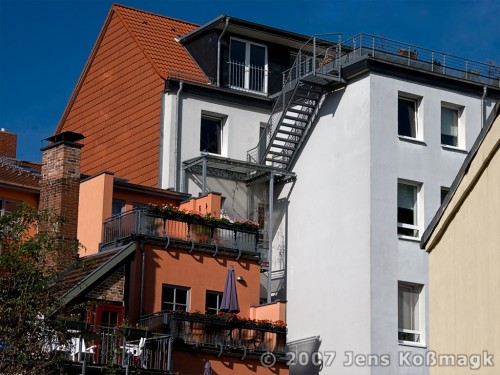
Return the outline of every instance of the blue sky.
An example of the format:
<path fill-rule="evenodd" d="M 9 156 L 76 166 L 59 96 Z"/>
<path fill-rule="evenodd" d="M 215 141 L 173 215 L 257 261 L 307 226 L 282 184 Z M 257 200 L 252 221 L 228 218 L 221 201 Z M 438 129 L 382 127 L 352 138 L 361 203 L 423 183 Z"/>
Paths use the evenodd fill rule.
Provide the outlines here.
<path fill-rule="evenodd" d="M 164 15 L 203 24 L 220 15 L 224 14 L 308 35 L 331 32 L 343 32 L 345 38 L 364 32 L 483 62 L 490 59 L 500 64 L 500 0 L 263 0 L 122 0 L 118 3 Z M 60 118 L 113 2 L 109 0 L 0 0 L 0 126 L 18 134 L 18 159 L 40 161 L 41 140 L 53 134 Z"/>

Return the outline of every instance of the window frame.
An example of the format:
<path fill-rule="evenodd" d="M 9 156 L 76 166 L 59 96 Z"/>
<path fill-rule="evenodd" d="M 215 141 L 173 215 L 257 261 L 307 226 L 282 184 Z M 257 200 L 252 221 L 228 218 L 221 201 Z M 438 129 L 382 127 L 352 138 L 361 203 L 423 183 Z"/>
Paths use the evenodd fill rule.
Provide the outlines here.
<path fill-rule="evenodd" d="M 22 203 L 23 202 L 15 199 L 5 198 L 1 197 L 3 198 L 0 198 L 0 217 L 13 212 L 17 211 L 20 207 Z M 8 208 L 8 203 L 11 204 L 16 205 L 15 210 L 7 210 Z"/>
<path fill-rule="evenodd" d="M 442 205 L 444 202 L 448 193 L 449 193 L 450 189 L 451 188 L 447 187 L 441 186 L 440 191 L 440 204 Z"/>
<path fill-rule="evenodd" d="M 423 141 L 423 130 L 421 114 L 421 105 L 422 97 L 419 97 L 404 93 L 399 92 L 398 95 L 398 105 L 397 109 L 398 113 L 398 136 L 404 139 L 416 140 Z M 410 102 L 414 104 L 414 130 L 415 136 L 401 134 L 400 129 L 400 101 Z"/>
<path fill-rule="evenodd" d="M 121 214 L 125 212 L 126 210 L 126 201 L 122 199 L 117 199 L 113 198 L 112 201 L 112 213 L 111 211 L 112 216 L 116 216 Z M 118 204 L 116 203 L 121 203 L 121 209 L 119 213 L 118 212 L 114 212 L 115 210 L 115 204 Z"/>
<path fill-rule="evenodd" d="M 245 44 L 245 61 L 244 82 L 243 87 L 238 86 L 234 85 L 230 85 L 231 88 L 236 89 L 242 90 L 253 93 L 263 94 L 267 95 L 268 91 L 268 79 L 269 71 L 268 50 L 268 46 L 264 44 L 254 42 L 236 37 L 230 37 L 229 46 L 229 62 L 231 62 L 231 58 L 232 40 L 237 41 Z M 264 48 L 264 59 L 265 61 L 264 66 L 263 87 L 263 91 L 253 90 L 250 89 L 250 73 L 251 49 L 251 45 L 253 45 Z"/>
<path fill-rule="evenodd" d="M 223 156 L 225 148 L 224 145 L 225 136 L 224 138 L 225 117 L 209 114 L 202 112 L 200 119 L 200 140 L 199 151 L 207 153 L 212 155 L 216 155 Z M 202 149 L 203 130 L 203 126 L 202 124 L 203 120 L 218 121 L 220 125 L 220 134 L 217 136 L 219 153 L 213 152 Z"/>
<path fill-rule="evenodd" d="M 421 236 L 422 228 L 423 216 L 422 209 L 423 205 L 421 201 L 422 201 L 422 190 L 423 184 L 417 182 L 399 179 L 397 183 L 397 195 L 396 199 L 397 215 L 397 234 L 399 238 L 406 239 L 419 240 Z M 413 214 L 414 218 L 414 224 L 405 223 L 400 221 L 400 211 L 399 213 L 400 206 L 400 202 L 399 189 L 400 185 L 411 186 L 414 190 L 415 201 L 414 204 L 414 210 Z M 415 231 L 417 235 L 412 235 L 401 233 L 406 229 Z M 400 232 L 400 228 L 402 229 Z"/>
<path fill-rule="evenodd" d="M 181 311 L 190 312 L 190 288 L 188 287 L 181 286 L 163 283 L 162 285 L 161 306 L 161 311 L 169 311 L 173 312 L 177 311 Z M 177 302 L 177 291 L 186 291 L 186 304 L 181 304 Z M 173 289 L 174 293 L 173 294 L 174 298 L 172 302 L 166 302 L 165 299 L 166 299 L 165 292 L 166 289 Z M 173 309 L 168 309 L 164 308 L 164 304 L 173 304 Z M 178 305 L 181 305 L 185 307 L 185 310 L 178 309 Z"/>
<path fill-rule="evenodd" d="M 220 309 L 220 305 L 222 301 L 223 292 L 216 291 L 210 290 L 206 290 L 205 297 L 205 313 L 208 314 L 217 314 Z M 217 307 L 216 308 L 210 307 L 208 305 L 208 298 L 209 294 L 216 296 Z"/>
<path fill-rule="evenodd" d="M 463 150 L 465 149 L 465 133 L 464 128 L 463 117 L 464 107 L 450 103 L 445 102 L 441 102 L 440 119 L 440 135 L 441 137 L 440 142 L 442 147 L 447 148 Z M 443 123 L 443 109 L 456 112 L 456 133 L 457 131 L 456 140 L 456 144 L 443 143 Z M 451 137 L 453 135 L 446 135 Z"/>
<path fill-rule="evenodd" d="M 424 285 L 401 281 L 398 281 L 398 342 L 400 345 L 425 346 L 425 304 Z M 407 293 L 417 297 L 416 301 L 412 302 L 415 305 L 412 310 L 409 319 L 411 321 L 410 328 L 401 327 L 404 325 L 401 320 L 404 313 L 403 308 L 401 304 L 402 300 L 402 290 L 406 290 Z M 402 320 L 406 320 L 404 316 Z M 413 340 L 409 339 L 413 337 Z"/>

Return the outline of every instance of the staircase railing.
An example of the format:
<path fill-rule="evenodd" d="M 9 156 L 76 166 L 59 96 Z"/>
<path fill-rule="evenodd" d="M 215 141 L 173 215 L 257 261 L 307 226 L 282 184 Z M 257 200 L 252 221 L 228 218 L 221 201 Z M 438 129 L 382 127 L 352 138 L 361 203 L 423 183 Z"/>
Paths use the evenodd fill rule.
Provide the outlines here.
<path fill-rule="evenodd" d="M 265 155 L 275 135 L 277 128 L 282 121 L 286 111 L 291 101 L 301 79 L 309 75 L 319 73 L 326 73 L 327 64 L 332 63 L 328 68 L 331 72 L 334 67 L 340 78 L 340 56 L 342 55 L 341 42 L 341 33 L 329 33 L 327 34 L 317 34 L 311 37 L 301 48 L 297 53 L 297 56 L 291 68 L 283 72 L 283 80 L 282 89 L 274 105 L 265 130 L 261 136 L 257 145 L 246 153 L 248 162 L 265 164 Z M 332 35 L 338 35 L 338 43 L 317 38 Z M 261 150 L 267 150 L 262 155 L 258 155 Z"/>

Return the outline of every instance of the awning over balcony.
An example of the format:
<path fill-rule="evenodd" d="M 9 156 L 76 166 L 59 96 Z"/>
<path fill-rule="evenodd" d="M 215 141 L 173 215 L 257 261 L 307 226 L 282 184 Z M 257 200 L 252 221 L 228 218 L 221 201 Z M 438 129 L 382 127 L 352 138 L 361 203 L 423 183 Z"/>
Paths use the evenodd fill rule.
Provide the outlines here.
<path fill-rule="evenodd" d="M 284 172 L 283 170 L 270 166 L 247 162 L 228 158 L 209 154 L 201 153 L 201 156 L 187 160 L 183 162 L 183 168 L 185 172 L 205 176 L 217 177 L 233 180 L 243 181 L 249 184 L 257 182 L 264 182 L 270 180 L 271 174 L 275 174 L 275 178 L 290 179 L 295 178 L 295 173 L 289 172 Z"/>

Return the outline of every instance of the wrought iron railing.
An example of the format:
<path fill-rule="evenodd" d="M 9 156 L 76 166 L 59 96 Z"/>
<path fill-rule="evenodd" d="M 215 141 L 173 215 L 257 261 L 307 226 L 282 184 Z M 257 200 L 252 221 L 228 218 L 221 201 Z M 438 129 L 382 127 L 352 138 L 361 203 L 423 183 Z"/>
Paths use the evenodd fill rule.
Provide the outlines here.
<path fill-rule="evenodd" d="M 209 223 L 202 223 L 187 219 L 171 218 L 167 215 L 157 214 L 144 209 L 136 209 L 117 215 L 112 216 L 103 223 L 103 237 L 101 247 L 111 244 L 116 244 L 121 241 L 141 235 L 163 240 L 168 243 L 172 241 L 180 241 L 193 248 L 195 244 L 204 246 L 215 251 L 222 250 L 236 251 L 240 254 L 244 252 L 256 255 L 260 255 L 260 248 L 258 247 L 259 231 L 250 229 L 238 228 L 236 224 L 224 224 L 219 222 Z"/>
<path fill-rule="evenodd" d="M 228 321 L 207 318 L 206 316 L 199 317 L 169 312 L 159 312 L 141 317 L 140 324 L 155 332 L 171 335 L 174 341 L 201 347 L 214 348 L 219 351 L 240 349 L 246 353 L 267 351 L 283 355 L 286 351 L 286 328 L 260 325 L 254 322 Z"/>
<path fill-rule="evenodd" d="M 229 78 L 228 83 L 231 88 L 259 94 L 267 94 L 267 86 L 268 72 L 265 67 L 256 65 L 248 65 L 242 62 L 229 60 L 228 63 Z"/>
<path fill-rule="evenodd" d="M 66 359 L 71 362 L 77 362 L 86 367 L 115 367 L 124 368 L 135 367 L 147 370 L 158 370 L 166 372 L 171 370 L 171 360 L 172 336 L 164 334 L 153 334 L 142 329 L 143 335 L 131 336 L 126 332 L 115 327 L 102 327 L 83 324 L 82 329 L 68 329 L 68 338 L 64 341 L 55 340 L 45 346 L 45 350 L 63 353 Z"/>

